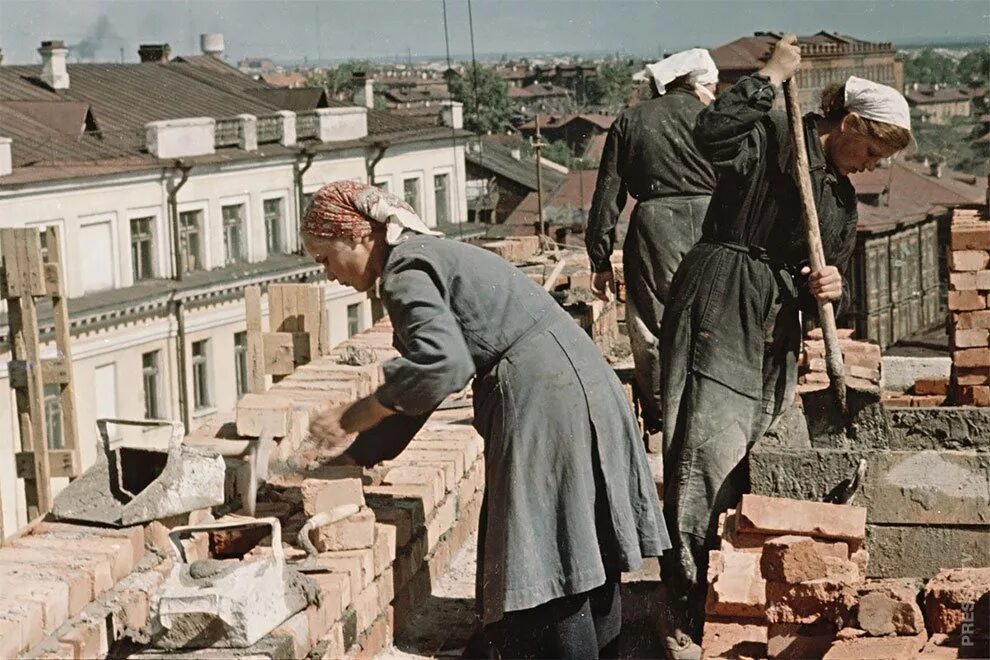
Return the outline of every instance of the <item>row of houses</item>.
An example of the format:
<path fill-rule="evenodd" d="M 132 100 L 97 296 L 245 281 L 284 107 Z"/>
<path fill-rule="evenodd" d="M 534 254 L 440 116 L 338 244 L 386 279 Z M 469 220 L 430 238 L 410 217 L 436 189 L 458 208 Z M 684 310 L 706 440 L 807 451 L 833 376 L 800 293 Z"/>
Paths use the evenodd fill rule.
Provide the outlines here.
<path fill-rule="evenodd" d="M 246 385 L 246 341 L 243 290 L 245 285 L 322 280 L 321 268 L 302 253 L 298 233 L 300 216 L 313 192 L 325 182 L 342 179 L 369 181 L 404 197 L 431 226 L 456 226 L 468 215 L 460 104 L 448 103 L 441 110 L 446 126 L 426 126 L 383 111 L 328 100 L 322 90 L 277 88 L 238 71 L 212 53 L 170 58 L 167 44 L 143 46 L 140 64 L 68 64 L 62 41 L 44 41 L 39 49 L 41 65 L 0 66 L 0 226 L 59 229 L 68 289 L 82 466 L 94 461 L 97 417 L 170 418 L 194 427 L 235 406 Z M 371 323 L 371 307 L 366 295 L 333 283 L 324 287 L 330 341 L 337 343 Z M 25 523 L 25 501 L 15 475 L 15 441 L 0 447 L 0 484 L 6 529 Z M 6 357 L 0 359 L 0 426 L 11 439 L 19 437 Z M 45 397 L 51 447 L 61 446 L 60 419 L 56 392 Z M 120 431 L 120 437 L 141 444 L 143 436 Z M 5 309 L 0 340 L 7 347 Z M 43 313 L 42 333 L 52 324 Z"/>

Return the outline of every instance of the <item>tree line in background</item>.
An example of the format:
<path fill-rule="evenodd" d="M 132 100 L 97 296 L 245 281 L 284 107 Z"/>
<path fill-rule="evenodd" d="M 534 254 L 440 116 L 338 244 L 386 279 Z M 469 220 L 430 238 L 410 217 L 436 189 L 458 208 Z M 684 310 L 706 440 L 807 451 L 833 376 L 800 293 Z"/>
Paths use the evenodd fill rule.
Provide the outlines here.
<path fill-rule="evenodd" d="M 916 158 L 947 162 L 952 168 L 977 175 L 990 174 L 990 143 L 972 141 L 986 134 L 990 126 L 974 119 L 990 113 L 986 97 L 974 99 L 973 118 L 959 118 L 947 125 L 916 123 L 915 134 L 917 145 L 914 154 Z M 448 85 L 452 98 L 464 104 L 464 128 L 479 134 L 503 133 L 510 129 L 513 109 L 505 81 L 489 66 L 468 64 L 461 75 L 448 76 Z M 990 47 L 973 50 L 957 61 L 928 47 L 905 60 L 905 83 L 928 85 L 963 85 L 986 88 L 990 82 Z M 590 79 L 585 90 L 586 104 L 577 110 L 593 109 L 614 114 L 626 107 L 633 95 L 633 63 L 615 57 L 599 64 L 596 77 Z M 334 99 L 351 99 L 356 91 L 355 75 L 372 69 L 372 62 L 355 59 L 319 72 L 310 77 L 309 84 L 324 87 Z M 543 152 L 546 157 L 572 168 L 580 169 L 597 167 L 571 151 L 564 142 L 547 144 Z M 384 107 L 384 102 L 376 94 L 376 107 Z"/>
<path fill-rule="evenodd" d="M 926 159 L 935 162 L 944 162 L 954 169 L 979 176 L 990 175 L 990 143 L 975 141 L 990 132 L 990 124 L 980 120 L 990 113 L 986 91 L 990 81 L 990 48 L 982 48 L 970 51 L 958 61 L 931 48 L 927 48 L 905 60 L 905 80 L 906 84 L 960 86 L 972 89 L 982 88 L 985 93 L 972 99 L 972 117 L 956 117 L 948 124 L 941 125 L 916 122 L 913 131 L 916 142 L 914 157 L 918 160 Z"/>

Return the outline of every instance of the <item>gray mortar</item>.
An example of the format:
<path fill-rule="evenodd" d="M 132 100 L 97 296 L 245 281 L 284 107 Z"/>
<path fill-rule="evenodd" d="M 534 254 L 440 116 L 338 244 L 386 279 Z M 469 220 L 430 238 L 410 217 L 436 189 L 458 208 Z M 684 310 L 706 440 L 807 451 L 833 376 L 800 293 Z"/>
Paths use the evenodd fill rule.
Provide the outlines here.
<path fill-rule="evenodd" d="M 990 410 L 977 408 L 894 408 L 884 413 L 889 421 L 889 431 L 883 434 L 884 418 L 876 414 L 864 419 L 860 417 L 851 426 L 850 432 L 823 438 L 811 436 L 801 407 L 793 406 L 750 451 L 749 462 L 752 493 L 820 501 L 851 477 L 861 459 L 867 460 L 867 473 L 853 503 L 867 507 L 868 532 L 867 547 L 871 554 L 869 573 L 876 577 L 932 576 L 941 568 L 967 566 L 990 566 L 990 551 L 985 540 L 990 536 Z"/>

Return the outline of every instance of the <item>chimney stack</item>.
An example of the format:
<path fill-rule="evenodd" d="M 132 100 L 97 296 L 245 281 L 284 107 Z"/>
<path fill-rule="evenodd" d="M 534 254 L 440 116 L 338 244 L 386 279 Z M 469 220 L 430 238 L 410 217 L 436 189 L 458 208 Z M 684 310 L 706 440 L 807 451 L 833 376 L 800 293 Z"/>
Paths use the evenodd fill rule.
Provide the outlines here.
<path fill-rule="evenodd" d="M 63 41 L 58 40 L 41 41 L 41 46 L 38 50 L 42 57 L 42 71 L 39 78 L 54 90 L 64 90 L 69 88 L 69 77 L 66 64 L 68 50 Z"/>
<path fill-rule="evenodd" d="M 222 60 L 225 49 L 224 38 L 223 33 L 204 33 L 200 35 L 201 50 L 203 54 L 209 55 Z"/>
<path fill-rule="evenodd" d="M 139 58 L 142 63 L 168 63 L 170 54 L 170 45 L 166 43 L 164 44 L 141 44 L 138 50 Z"/>

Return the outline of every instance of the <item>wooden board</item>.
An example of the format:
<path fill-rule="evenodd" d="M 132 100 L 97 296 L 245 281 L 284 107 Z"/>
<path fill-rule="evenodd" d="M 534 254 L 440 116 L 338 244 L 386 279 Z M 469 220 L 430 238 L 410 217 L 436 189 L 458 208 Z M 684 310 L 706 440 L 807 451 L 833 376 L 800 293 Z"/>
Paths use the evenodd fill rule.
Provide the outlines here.
<path fill-rule="evenodd" d="M 245 301 L 247 344 L 248 382 L 249 392 L 256 393 L 263 393 L 266 389 L 263 339 L 261 305 L 261 292 L 259 286 L 245 287 Z"/>

